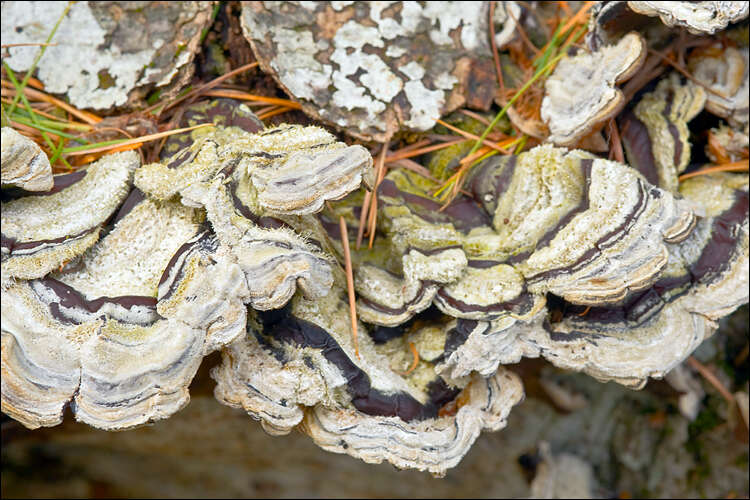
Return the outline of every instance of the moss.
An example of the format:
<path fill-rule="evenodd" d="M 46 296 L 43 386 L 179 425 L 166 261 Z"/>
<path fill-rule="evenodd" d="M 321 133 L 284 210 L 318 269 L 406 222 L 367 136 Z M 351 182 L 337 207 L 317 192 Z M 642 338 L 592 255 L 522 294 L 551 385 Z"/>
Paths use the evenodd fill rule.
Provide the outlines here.
<path fill-rule="evenodd" d="M 115 80 L 109 73 L 106 69 L 101 69 L 97 74 L 99 83 L 98 88 L 101 89 L 107 89 L 115 86 Z"/>
<path fill-rule="evenodd" d="M 706 405 L 693 422 L 690 423 L 688 429 L 690 441 L 692 441 L 701 434 L 716 427 L 721 424 L 723 420 L 716 411 L 710 401 L 713 398 L 709 398 Z"/>

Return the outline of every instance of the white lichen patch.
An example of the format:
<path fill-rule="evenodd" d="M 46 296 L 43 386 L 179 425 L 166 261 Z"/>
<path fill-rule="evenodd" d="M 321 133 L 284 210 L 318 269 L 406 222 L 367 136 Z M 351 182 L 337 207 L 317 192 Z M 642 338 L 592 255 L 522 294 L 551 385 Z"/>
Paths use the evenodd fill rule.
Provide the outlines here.
<path fill-rule="evenodd" d="M 487 33 L 488 5 L 484 2 L 372 2 L 353 5 L 347 3 L 249 2 L 243 9 L 243 26 L 260 62 L 294 98 L 300 100 L 305 111 L 337 125 L 353 135 L 366 139 L 385 140 L 402 127 L 417 130 L 428 130 L 440 116 L 471 99 L 487 100 L 478 107 L 490 105 L 494 81 L 483 82 L 487 98 L 457 94 L 477 85 L 475 79 L 484 73 L 474 66 L 491 63 Z"/>
<path fill-rule="evenodd" d="M 48 92 L 67 95 L 73 105 L 82 108 L 104 109 L 127 105 L 134 89 L 168 85 L 182 68 L 188 68 L 196 50 L 201 30 L 210 19 L 211 2 L 184 3 L 171 6 L 150 5 L 142 6 L 91 4 L 87 2 L 75 2 L 61 22 L 53 41 L 56 45 L 48 46 L 38 64 L 37 75 Z M 63 15 L 66 2 L 4 2 L 2 6 L 2 23 L 3 43 L 44 43 L 53 28 Z M 8 49 L 10 55 L 5 60 L 14 71 L 25 71 L 30 68 L 39 49 L 36 45 Z M 159 23 L 151 23 L 150 16 L 158 17 Z"/>

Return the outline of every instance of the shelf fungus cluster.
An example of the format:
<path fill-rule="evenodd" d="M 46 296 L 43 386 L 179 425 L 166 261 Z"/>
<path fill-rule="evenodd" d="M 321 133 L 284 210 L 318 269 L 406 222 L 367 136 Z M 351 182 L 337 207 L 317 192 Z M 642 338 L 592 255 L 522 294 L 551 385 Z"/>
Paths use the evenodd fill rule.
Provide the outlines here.
<path fill-rule="evenodd" d="M 370 152 L 360 144 L 348 145 L 320 127 L 283 124 L 267 130 L 248 108 L 223 98 L 190 106 L 182 116 L 184 126 L 213 122 L 166 141 L 159 162 L 142 165 L 134 150 L 108 155 L 72 173 L 53 175 L 43 150 L 11 129 L 2 130 L 2 411 L 30 428 L 60 424 L 67 409 L 77 419 L 101 429 L 121 430 L 169 417 L 189 402 L 188 387 L 205 355 L 220 350 L 221 362 L 211 370 L 218 402 L 246 411 L 273 435 L 300 429 L 326 450 L 441 475 L 458 464 L 483 430 L 500 430 L 524 394 L 520 378 L 504 365 L 539 356 L 559 367 L 637 388 L 677 367 L 716 329 L 718 320 L 749 300 L 748 175 L 723 172 L 678 179 L 697 165 L 690 122 L 711 121 L 705 154 L 719 162 L 746 157 L 748 138 L 748 43 L 698 44 L 686 56 L 692 79 L 671 72 L 639 90 L 629 102 L 618 86 L 639 71 L 652 41 L 639 22 L 663 31 L 687 29 L 710 32 L 748 14 L 738 2 L 701 2 L 667 7 L 658 2 L 612 2 L 595 7 L 590 52 L 569 51 L 547 80 L 540 115 L 549 129 L 548 141 L 519 154 L 488 156 L 471 168 L 457 197 L 444 207 L 433 197 L 449 167 L 392 168 L 376 178 Z M 443 113 L 475 98 L 474 107 L 490 106 L 495 88 L 482 86 L 485 61 L 488 3 L 346 2 L 248 2 L 243 5 L 242 24 L 260 62 L 307 111 L 359 137 L 384 142 L 398 129 L 425 130 Z M 603 141 L 600 131 L 608 121 L 617 127 L 627 165 L 575 147 Z M 495 9 L 497 44 L 511 42 L 523 17 L 520 3 L 511 2 Z M 377 222 L 371 245 L 349 249 L 363 216 L 361 208 L 376 188 Z M 607 31 L 617 16 L 632 16 L 621 32 Z"/>
<path fill-rule="evenodd" d="M 584 152 L 543 145 L 521 155 L 487 159 L 471 172 L 466 191 L 444 210 L 428 195 L 439 186 L 414 172 L 399 169 L 388 172 L 380 186 L 383 240 L 371 249 L 354 251 L 358 315 L 363 321 L 382 326 L 381 335 L 427 338 L 444 348 L 426 357 L 435 360 L 438 372 L 455 384 L 475 372 L 488 377 L 501 365 L 516 362 L 522 357 L 543 356 L 557 366 L 585 372 L 601 380 L 612 380 L 634 387 L 642 386 L 648 377 L 660 377 L 686 358 L 717 325 L 713 321 L 747 301 L 747 178 L 729 175 L 683 183 L 679 194 L 652 184 L 634 169 Z M 340 202 L 333 212 L 356 220 L 356 207 Z M 332 215 L 322 212 L 321 219 L 330 226 Z M 706 193 L 710 192 L 711 206 L 704 206 Z M 676 168 L 663 175 L 672 175 L 676 186 Z"/>
<path fill-rule="evenodd" d="M 337 260 L 336 245 L 316 215 L 328 200 L 338 200 L 362 185 L 373 186 L 373 161 L 365 147 L 345 145 L 320 128 L 285 125 L 252 133 L 233 125 L 237 121 L 255 130 L 256 121 L 224 120 L 225 126 L 197 130 L 182 138 L 183 147 L 158 163 L 140 165 L 135 151 L 110 155 L 72 174 L 54 176 L 51 190 L 39 193 L 18 190 L 5 192 L 2 211 L 2 411 L 31 428 L 60 424 L 67 407 L 78 420 L 102 429 L 120 430 L 168 417 L 189 402 L 188 387 L 202 360 L 211 351 L 222 350 L 223 363 L 213 370 L 218 401 L 244 409 L 271 433 L 282 434 L 298 426 L 323 448 L 374 462 L 386 460 L 402 468 L 416 468 L 440 474 L 460 461 L 483 429 L 502 429 L 512 407 L 524 397 L 519 377 L 502 368 L 453 380 L 438 371 L 443 348 L 425 333 L 417 343 L 424 354 L 415 366 L 402 337 L 386 343 L 377 341 L 377 327 L 358 323 L 359 339 L 352 333 L 344 273 Z M 208 117 L 211 107 L 197 111 Z"/>

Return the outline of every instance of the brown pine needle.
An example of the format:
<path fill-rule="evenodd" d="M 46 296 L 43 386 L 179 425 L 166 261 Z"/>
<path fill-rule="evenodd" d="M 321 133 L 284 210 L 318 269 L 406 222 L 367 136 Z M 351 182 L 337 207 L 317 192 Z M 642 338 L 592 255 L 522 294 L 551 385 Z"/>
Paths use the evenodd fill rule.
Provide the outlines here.
<path fill-rule="evenodd" d="M 160 113 L 187 99 L 197 96 L 204 92 L 217 86 L 224 81 L 238 74 L 256 67 L 260 64 L 257 61 L 255 62 L 244 65 L 214 79 L 207 83 L 165 104 L 159 102 L 144 111 L 148 112 L 152 111 L 162 106 Z"/>
<path fill-rule="evenodd" d="M 437 123 L 469 139 L 476 140 L 474 141 L 480 140 L 480 137 L 470 133 L 462 130 L 447 123 L 442 120 L 438 119 Z M 505 154 L 510 154 L 510 152 L 495 144 L 487 140 L 481 140 L 481 143 L 486 146 Z"/>
<path fill-rule="evenodd" d="M 131 150 L 137 149 L 142 147 L 143 143 L 137 142 L 137 143 L 116 147 L 108 151 L 101 153 L 113 153 Z M 77 164 L 80 165 L 84 165 L 92 162 L 105 155 L 103 154 L 94 153 L 89 155 L 82 157 Z"/>
<path fill-rule="evenodd" d="M 288 112 L 293 109 L 285 106 L 282 106 L 275 109 L 262 114 L 259 114 L 258 117 L 261 120 L 265 120 L 274 116 Z"/>
<path fill-rule="evenodd" d="M 402 375 L 407 375 L 414 371 L 417 366 L 419 362 L 419 355 L 415 345 L 413 342 L 409 342 L 409 348 L 412 354 L 413 358 L 412 363 L 408 369 Z"/>
<path fill-rule="evenodd" d="M 581 317 L 582 317 L 588 314 L 591 309 L 591 306 L 587 306 L 585 310 L 580 313 L 576 314 Z"/>
<path fill-rule="evenodd" d="M 486 126 L 490 126 L 490 121 L 483 116 L 477 113 L 467 109 L 462 108 L 457 111 L 478 121 Z"/>
<path fill-rule="evenodd" d="M 456 138 L 450 141 L 437 144 L 422 148 L 409 151 L 405 151 L 405 148 L 390 154 L 386 157 L 386 163 L 394 162 L 403 159 L 419 156 L 431 152 L 443 149 L 466 141 L 467 139 Z"/>
<path fill-rule="evenodd" d="M 30 88 L 27 86 L 24 90 L 24 94 L 30 99 L 47 102 L 56 106 L 70 113 L 85 122 L 91 125 L 94 125 L 103 119 L 92 113 L 76 109 L 72 106 L 41 91 Z M 10 95 L 15 95 L 15 90 L 11 82 L 6 82 L 4 79 L 1 86 L 12 89 Z"/>
<path fill-rule="evenodd" d="M 93 130 L 93 126 L 83 123 L 70 120 L 67 121 L 59 116 L 57 116 L 34 107 L 33 110 L 34 113 L 39 115 L 61 123 L 67 123 L 72 128 L 83 130 Z M 2 102 L 9 104 L 12 102 L 11 100 L 6 98 L 1 98 Z"/>
<path fill-rule="evenodd" d="M 188 132 L 203 127 L 212 127 L 215 125 L 211 123 L 203 123 L 195 126 L 167 131 L 139 137 L 114 144 L 86 149 L 67 152 L 64 154 L 71 156 L 90 154 L 103 151 L 109 151 L 113 149 L 128 145 L 148 142 L 184 132 Z"/>
<path fill-rule="evenodd" d="M 4 48 L 2 49 L 15 47 L 32 46 L 55 46 L 59 44 L 55 43 L 39 43 L 30 42 L 26 43 L 22 43 L 4 44 L 0 45 L 0 48 Z"/>
<path fill-rule="evenodd" d="M 357 322 L 353 276 L 352 266 L 346 222 L 342 215 L 339 221 L 343 250 L 344 250 L 345 266 L 350 312 L 353 342 L 355 349 L 355 356 L 359 359 Z"/>
<path fill-rule="evenodd" d="M 578 10 L 574 16 L 566 23 L 560 31 L 561 34 L 565 33 L 572 27 L 577 24 L 586 24 L 584 19 L 586 14 L 592 7 L 598 3 L 594 1 L 587 1 L 585 6 Z"/>
<path fill-rule="evenodd" d="M 621 163 L 625 163 L 623 148 L 617 124 L 614 118 L 609 121 L 609 130 L 610 148 L 609 159 L 613 159 Z"/>
<path fill-rule="evenodd" d="M 678 181 L 682 181 L 696 176 L 720 172 L 740 172 L 749 170 L 749 162 L 747 159 L 736 162 L 724 164 L 684 174 L 678 177 Z"/>
<path fill-rule="evenodd" d="M 376 231 L 377 215 L 377 190 L 385 175 L 385 160 L 388 150 L 390 141 L 386 141 L 383 145 L 378 158 L 376 182 L 372 193 L 368 227 L 369 235 L 369 239 L 368 248 L 372 248 Z"/>
<path fill-rule="evenodd" d="M 409 152 L 426 146 L 432 142 L 428 139 L 424 138 L 412 144 L 410 144 L 399 149 L 394 151 L 393 153 Z"/>
<path fill-rule="evenodd" d="M 262 96 L 234 90 L 221 89 L 219 90 L 212 90 L 204 92 L 202 95 L 213 97 L 225 97 L 240 100 L 244 100 L 286 106 L 293 109 L 301 109 L 301 104 L 285 99 L 272 97 Z"/>
<path fill-rule="evenodd" d="M 392 162 L 391 161 L 392 165 L 416 172 L 418 174 L 434 182 L 439 183 L 439 179 L 432 176 L 429 170 L 425 167 L 407 158 L 403 158 Z"/>
<path fill-rule="evenodd" d="M 535 56 L 541 55 L 541 51 L 531 42 L 526 33 L 521 23 L 513 14 L 511 9 L 507 9 L 506 12 L 511 19 L 516 23 L 516 31 L 520 36 L 524 44 L 532 50 L 535 54 Z"/>
<path fill-rule="evenodd" d="M 726 399 L 731 407 L 735 403 L 735 398 L 714 374 L 710 369 L 701 363 L 694 357 L 690 356 L 687 360 L 688 364 L 697 371 Z"/>
<path fill-rule="evenodd" d="M 489 20 L 490 32 L 490 39 L 494 62 L 501 96 L 505 94 L 505 89 L 504 80 L 501 68 L 499 53 L 495 39 L 495 32 L 493 19 L 494 17 L 494 11 L 496 7 L 496 1 L 491 1 L 490 4 Z"/>
<path fill-rule="evenodd" d="M 692 76 L 686 69 L 666 55 L 652 49 L 648 49 L 648 52 L 656 56 L 671 66 L 680 73 L 694 83 L 704 88 L 708 92 L 713 94 L 723 99 L 727 98 L 726 97 L 714 90 L 703 82 Z"/>
<path fill-rule="evenodd" d="M 356 244 L 356 249 L 359 250 L 363 238 L 365 227 L 370 205 L 370 198 L 372 195 L 372 191 L 367 191 L 365 194 L 362 206 L 360 217 L 357 237 Z"/>

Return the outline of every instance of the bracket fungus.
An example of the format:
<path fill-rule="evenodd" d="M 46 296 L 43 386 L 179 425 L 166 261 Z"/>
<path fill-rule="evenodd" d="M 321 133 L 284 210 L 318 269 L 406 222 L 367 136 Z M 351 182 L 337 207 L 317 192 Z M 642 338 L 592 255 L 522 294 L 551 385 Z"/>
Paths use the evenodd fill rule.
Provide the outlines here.
<path fill-rule="evenodd" d="M 148 2 L 144 3 L 120 2 L 75 2 L 65 17 L 66 3 L 27 2 L 15 1 L 2 4 L 2 25 L 3 43 L 29 45 L 8 48 L 9 56 L 3 59 L 13 71 L 25 71 L 32 67 L 36 53 L 35 44 L 42 43 L 59 20 L 55 44 L 47 47 L 37 66 L 37 76 L 48 92 L 67 95 L 72 105 L 82 108 L 107 109 L 114 107 L 139 107 L 145 94 L 158 87 L 165 96 L 174 95 L 188 83 L 194 71 L 192 62 L 199 45 L 202 31 L 211 21 L 211 2 Z"/>
<path fill-rule="evenodd" d="M 225 292 L 232 296 L 245 285 L 230 267 L 215 261 L 199 276 L 182 273 L 178 290 L 194 292 L 190 298 L 201 306 L 172 309 L 174 317 L 164 318 L 159 295 L 166 290 L 158 285 L 163 272 L 171 275 L 173 255 L 199 233 L 201 215 L 194 210 L 172 202 L 155 202 L 144 198 L 137 191 L 132 194 L 111 231 L 75 265 L 37 279 L 15 283 L 3 291 L 2 320 L 3 356 L 2 410 L 31 428 L 61 423 L 64 408 L 69 404 L 77 419 L 103 429 L 121 429 L 168 417 L 189 401 L 187 388 L 204 355 L 222 343 L 209 338 L 215 333 L 228 342 L 244 329 L 244 307 L 234 299 L 221 301 L 221 296 L 196 293 L 226 283 L 231 284 Z M 174 283 L 162 297 L 169 299 Z M 209 274 L 214 285 L 203 284 Z"/>
<path fill-rule="evenodd" d="M 463 105 L 486 109 L 491 104 L 496 87 L 488 38 L 488 2 L 397 2 L 383 3 L 349 2 L 314 3 L 304 2 L 249 2 L 243 5 L 242 20 L 243 30 L 264 70 L 273 76 L 287 93 L 300 102 L 305 112 L 344 130 L 355 137 L 383 142 L 400 129 L 426 130 L 434 126 L 440 116 Z M 498 33 L 507 42 L 516 23 L 507 23 Z M 507 10 L 518 19 L 518 5 L 509 5 Z"/>
<path fill-rule="evenodd" d="M 691 82 L 682 83 L 679 75 L 673 73 L 661 80 L 654 91 L 644 95 L 632 111 L 624 113 L 620 121 L 622 140 L 630 165 L 641 173 L 651 183 L 673 192 L 677 191 L 678 177 L 688 165 L 691 155 L 691 146 L 689 140 L 688 122 L 704 109 L 707 99 L 707 94 L 703 88 Z"/>
<path fill-rule="evenodd" d="M 607 120 L 615 116 L 621 110 L 626 100 L 616 85 L 629 79 L 640 67 L 645 59 L 646 51 L 646 41 L 638 34 L 632 31 L 614 45 L 602 47 L 591 53 L 582 53 L 563 59 L 546 81 L 545 92 L 541 108 L 541 117 L 548 125 L 550 132 L 548 140 L 558 145 L 573 146 L 585 137 L 599 130 Z"/>
<path fill-rule="evenodd" d="M 161 199 L 169 199 L 179 194 L 184 204 L 204 208 L 220 243 L 234 256 L 246 277 L 252 307 L 263 310 L 280 308 L 290 299 L 298 286 L 310 298 L 324 296 L 332 282 L 329 257 L 312 234 L 317 224 L 308 214 L 319 210 L 326 200 L 340 198 L 359 186 L 361 182 L 372 183 L 372 158 L 362 146 L 346 146 L 318 127 L 281 126 L 251 135 L 236 127 L 222 127 L 174 155 L 176 160 L 143 166 L 136 174 L 135 184 L 146 193 Z"/>
<path fill-rule="evenodd" d="M 319 128 L 286 126 L 252 135 L 232 125 L 201 136 L 196 133 L 186 147 L 162 163 L 139 167 L 135 151 L 112 154 L 76 173 L 55 177 L 53 190 L 3 203 L 2 410 L 32 428 L 59 424 L 68 405 L 77 419 L 103 429 L 123 429 L 168 417 L 189 401 L 187 388 L 204 355 L 229 343 L 245 332 L 248 303 L 261 309 L 280 308 L 293 295 L 297 284 L 309 297 L 326 295 L 332 283 L 331 257 L 314 237 L 315 219 L 303 214 L 318 209 L 326 199 L 342 197 L 372 175 L 372 160 L 361 146 L 347 147 Z M 299 174 L 310 166 L 316 167 L 316 185 L 305 182 Z M 145 190 L 131 189 L 134 170 L 137 184 Z"/>
<path fill-rule="evenodd" d="M 582 15 L 563 22 L 545 50 L 537 41 L 544 20 L 523 10 L 523 2 L 498 3 L 490 20 L 490 2 L 243 2 L 240 24 L 261 66 L 310 114 L 360 139 L 386 143 L 376 177 L 368 148 L 343 142 L 321 127 L 284 124 L 266 129 L 248 106 L 225 98 L 174 109 L 171 125 L 211 124 L 169 138 L 144 166 L 133 150 L 109 155 L 73 173 L 53 176 L 43 149 L 9 128 L 2 131 L 2 200 L 2 411 L 30 428 L 58 425 L 68 408 L 76 419 L 107 431 L 126 429 L 169 417 L 189 402 L 189 385 L 205 355 L 220 350 L 221 362 L 211 370 L 218 402 L 244 411 L 272 435 L 299 429 L 325 450 L 441 475 L 459 463 L 482 431 L 503 429 L 511 409 L 524 398 L 520 377 L 503 366 L 539 356 L 557 366 L 637 389 L 681 364 L 717 327 L 718 320 L 749 300 L 748 175 L 716 171 L 738 167 L 725 165 L 682 178 L 701 162 L 692 147 L 705 139 L 690 128 L 712 119 L 706 155 L 720 164 L 748 157 L 748 49 L 741 36 L 696 45 L 682 29 L 711 33 L 747 15 L 747 5 L 736 2 L 612 2 L 595 6 L 588 52 L 571 49 L 547 78 L 534 133 L 519 125 L 527 115 L 509 109 L 511 122 L 483 135 L 499 147 L 516 146 L 520 154 L 487 154 L 460 140 L 437 154 L 471 156 L 423 167 L 387 150 L 396 131 L 428 131 L 442 114 L 462 106 L 487 109 L 497 96 L 488 22 L 494 22 L 497 46 L 509 48 L 511 60 L 534 48 L 535 82 L 549 57 L 575 38 Z M 54 80 L 46 57 L 67 58 L 68 43 L 48 47 L 37 74 L 50 92 L 65 93 L 74 105 L 91 108 L 128 107 L 154 87 L 176 89 L 192 74 L 191 60 L 213 2 L 157 8 L 169 33 L 151 32 L 134 41 L 128 35 L 150 17 L 128 3 L 75 3 L 61 25 L 62 38 L 75 26 L 91 27 L 66 79 Z M 677 33 L 692 76 L 686 80 L 674 72 L 650 84 L 664 69 L 653 65 L 632 81 L 633 105 L 617 87 L 640 70 L 649 47 L 657 47 Z M 33 13 L 44 23 L 63 6 L 40 13 L 38 5 L 9 2 L 3 5 L 3 33 L 16 31 L 22 44 Z M 125 67 L 117 75 L 82 73 L 77 64 L 105 39 L 110 42 L 90 60 L 95 73 L 119 56 Z M 596 143 L 605 122 L 611 121 L 612 161 L 579 148 Z M 588 403 L 549 379 L 542 386 L 571 409 Z M 545 454 L 549 477 L 570 466 L 587 479 L 588 468 Z M 508 86 L 516 101 L 528 88 L 509 66 Z M 9 66 L 28 69 L 23 47 L 10 47 Z M 406 150 L 410 157 L 437 150 L 418 137 Z M 349 241 L 362 235 L 367 214 L 370 246 L 350 249 Z M 444 206 L 434 198 L 450 186 L 455 181 L 452 201 Z M 550 492 L 558 486 L 541 473 L 537 488 Z M 214 88 L 209 95 L 237 94 Z"/>
<path fill-rule="evenodd" d="M 223 363 L 211 373 L 218 383 L 214 394 L 221 402 L 243 409 L 262 422 L 267 432 L 284 435 L 297 425 L 320 446 L 329 451 L 349 454 L 372 464 L 386 460 L 400 468 L 413 468 L 441 475 L 460 461 L 483 428 L 495 430 L 504 427 L 509 410 L 522 399 L 523 392 L 518 377 L 503 368 L 486 378 L 476 376 L 453 387 L 435 372 L 433 363 L 422 359 L 412 372 L 404 373 L 392 368 L 391 343 L 375 343 L 367 334 L 360 338 L 357 355 L 353 344 L 341 273 L 328 296 L 314 302 L 297 296 L 282 310 L 257 313 L 249 311 L 248 334 L 224 349 Z"/>
<path fill-rule="evenodd" d="M 728 24 L 746 18 L 750 8 L 747 1 L 698 1 L 694 2 L 676 1 L 628 1 L 627 4 L 630 9 L 637 13 L 649 16 L 658 16 L 662 22 L 668 26 L 678 26 L 687 28 L 691 33 L 698 34 L 705 33 L 712 34 L 727 27 Z"/>
<path fill-rule="evenodd" d="M 714 329 L 710 319 L 695 318 L 696 331 L 680 327 L 694 312 L 682 302 L 673 307 L 653 303 L 654 294 L 665 291 L 665 276 L 681 265 L 685 269 L 692 264 L 674 260 L 691 245 L 697 230 L 711 221 L 696 218 L 693 209 L 703 212 L 692 200 L 680 199 L 649 183 L 632 168 L 585 153 L 544 145 L 520 155 L 487 159 L 472 171 L 466 185 L 474 199 L 462 194 L 441 213 L 426 196 L 436 186 L 423 177 L 405 170 L 389 171 L 379 188 L 386 240 L 370 250 L 355 252 L 359 317 L 367 322 L 392 327 L 402 324 L 432 304 L 457 322 L 442 324 L 445 348 L 438 369 L 456 381 L 475 370 L 486 377 L 501 364 L 541 355 L 564 367 L 582 370 L 599 378 L 637 386 L 649 376 L 660 376 L 682 360 Z M 670 338 L 688 335 L 680 350 L 637 352 L 638 342 L 665 347 Z M 742 253 L 742 242 L 734 237 L 738 249 L 729 260 L 734 263 Z M 734 225 L 740 229 L 746 221 L 740 208 Z M 561 299 L 568 311 L 561 321 L 557 316 Z M 592 311 L 582 318 L 576 315 L 588 306 Z M 632 348 L 633 356 L 622 354 Z"/>
<path fill-rule="evenodd" d="M 137 153 L 130 151 L 107 156 L 85 168 L 73 173 L 54 176 L 54 186 L 50 191 L 40 192 L 2 203 L 2 283 L 6 284 L 9 280 L 40 278 L 82 254 L 97 241 L 103 225 L 112 216 L 128 194 L 133 173 L 140 162 Z"/>
<path fill-rule="evenodd" d="M 53 186 L 52 170 L 47 157 L 36 143 L 9 127 L 2 127 L 2 156 L 0 161 L 2 176 L 2 186 L 15 186 L 28 191 L 49 191 Z"/>

